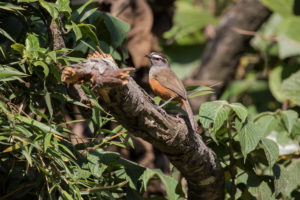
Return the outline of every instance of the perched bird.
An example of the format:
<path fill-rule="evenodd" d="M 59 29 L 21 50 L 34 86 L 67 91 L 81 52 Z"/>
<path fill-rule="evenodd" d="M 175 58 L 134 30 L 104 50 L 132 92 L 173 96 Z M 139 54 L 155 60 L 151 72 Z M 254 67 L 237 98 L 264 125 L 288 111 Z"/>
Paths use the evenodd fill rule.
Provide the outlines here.
<path fill-rule="evenodd" d="M 187 112 L 191 127 L 196 132 L 196 125 L 194 119 L 192 110 L 188 101 L 187 94 L 184 86 L 182 82 L 175 74 L 170 68 L 169 63 L 167 59 L 163 54 L 157 52 L 153 52 L 145 56 L 150 60 L 151 66 L 150 64 L 149 79 L 149 83 L 154 93 L 166 101 L 164 105 L 169 102 L 174 100 L 178 102 L 182 105 L 186 112 Z"/>

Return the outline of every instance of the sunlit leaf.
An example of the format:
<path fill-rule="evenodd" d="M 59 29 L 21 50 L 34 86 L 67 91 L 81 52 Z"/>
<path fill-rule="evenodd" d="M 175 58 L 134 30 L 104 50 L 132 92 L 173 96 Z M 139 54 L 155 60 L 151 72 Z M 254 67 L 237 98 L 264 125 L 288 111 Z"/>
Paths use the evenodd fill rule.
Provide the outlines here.
<path fill-rule="evenodd" d="M 240 143 L 243 156 L 244 156 L 244 160 L 246 160 L 247 154 L 254 150 L 258 143 L 259 143 L 260 139 L 262 139 L 263 135 L 257 125 L 250 121 L 240 122 L 237 118 L 235 121 L 235 125 Z"/>
<path fill-rule="evenodd" d="M 281 88 L 281 92 L 285 95 L 286 95 L 286 98 L 291 99 L 295 104 L 300 105 L 300 69 L 299 71 L 293 74 L 289 77 L 283 81 Z"/>
<path fill-rule="evenodd" d="M 274 164 L 279 155 L 279 149 L 277 144 L 271 140 L 265 138 L 263 139 L 262 140 L 262 146 L 266 155 L 269 165 L 269 167 L 273 167 Z"/>

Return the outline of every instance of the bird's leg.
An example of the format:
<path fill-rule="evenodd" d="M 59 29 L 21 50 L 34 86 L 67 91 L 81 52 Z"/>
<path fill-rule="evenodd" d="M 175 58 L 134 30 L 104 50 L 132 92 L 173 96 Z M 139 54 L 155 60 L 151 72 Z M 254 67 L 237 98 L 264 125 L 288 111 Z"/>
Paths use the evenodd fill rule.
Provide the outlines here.
<path fill-rule="evenodd" d="M 163 107 L 174 99 L 176 97 L 172 97 L 166 101 L 161 105 L 158 107 L 162 108 Z"/>

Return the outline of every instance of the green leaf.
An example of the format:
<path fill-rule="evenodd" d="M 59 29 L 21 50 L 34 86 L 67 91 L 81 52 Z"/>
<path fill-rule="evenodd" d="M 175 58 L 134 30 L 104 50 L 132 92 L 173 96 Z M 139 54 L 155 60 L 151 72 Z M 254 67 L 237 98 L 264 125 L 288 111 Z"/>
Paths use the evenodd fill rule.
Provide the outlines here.
<path fill-rule="evenodd" d="M 284 166 L 275 164 L 273 168 L 273 171 L 275 179 L 274 184 L 275 182 L 275 192 L 277 195 L 281 193 L 283 196 L 284 197 L 290 197 L 291 192 L 296 189 L 299 183 L 300 175 L 299 173 L 300 169 L 300 164 L 299 160 L 295 160 L 289 166 L 285 167 Z"/>
<path fill-rule="evenodd" d="M 291 56 L 300 55 L 300 35 L 298 34 L 300 30 L 300 28 L 298 25 L 300 22 L 300 18 L 290 18 L 286 19 L 280 24 L 278 36 L 279 36 L 278 40 L 279 50 L 279 58 L 284 59 Z"/>
<path fill-rule="evenodd" d="M 262 140 L 262 146 L 263 148 L 268 161 L 269 167 L 273 167 L 274 164 L 279 155 L 279 149 L 277 144 L 271 140 L 265 138 L 263 139 Z"/>
<path fill-rule="evenodd" d="M 28 162 L 31 167 L 32 165 L 32 160 L 31 156 L 27 150 L 26 151 L 25 147 L 23 147 L 22 152 L 22 153 Z"/>
<path fill-rule="evenodd" d="M 22 55 L 23 55 L 23 50 L 24 52 L 25 46 L 22 44 L 16 43 L 12 45 L 11 44 L 11 48 L 17 51 Z"/>
<path fill-rule="evenodd" d="M 280 123 L 280 120 L 274 116 L 273 117 L 273 113 L 265 112 L 260 114 L 258 119 L 256 120 L 255 124 L 257 124 L 261 133 L 263 138 L 267 136 L 274 130 L 275 130 Z"/>
<path fill-rule="evenodd" d="M 276 100 L 280 102 L 284 102 L 286 99 L 284 94 L 280 91 L 282 79 L 283 66 L 281 65 L 279 65 L 272 69 L 270 73 L 269 74 L 269 87 L 272 94 L 276 99 Z"/>
<path fill-rule="evenodd" d="M 50 116 L 51 119 L 53 115 L 53 109 L 51 101 L 50 93 L 47 91 L 46 90 L 45 99 L 46 103 Z"/>
<path fill-rule="evenodd" d="M 45 124 L 30 118 L 28 118 L 17 114 L 16 113 L 15 118 L 27 124 L 35 127 L 47 133 L 50 132 L 54 133 L 58 135 L 63 136 L 61 133 L 57 131 L 53 128 Z"/>
<path fill-rule="evenodd" d="M 15 43 L 16 42 L 4 29 L 0 28 L 0 35 L 2 35 L 8 39 Z"/>
<path fill-rule="evenodd" d="M 72 196 L 67 192 L 65 190 L 61 189 L 62 194 L 64 198 L 65 199 L 70 200 L 74 200 Z"/>
<path fill-rule="evenodd" d="M 44 139 L 44 152 L 46 152 L 48 147 L 50 146 L 51 139 L 52 137 L 52 133 L 50 132 L 48 133 L 47 133 Z"/>
<path fill-rule="evenodd" d="M 281 15 L 285 17 L 288 17 L 293 15 L 293 10 L 294 0 L 260 0 L 261 2 L 273 11 L 280 14 Z"/>
<path fill-rule="evenodd" d="M 69 15 L 71 15 L 72 9 L 71 11 L 70 4 L 70 0 L 57 0 L 56 2 L 58 11 L 60 12 L 67 13 Z"/>
<path fill-rule="evenodd" d="M 253 187 L 252 191 L 252 195 L 254 195 L 259 200 L 274 200 L 276 199 L 274 194 L 273 194 L 272 190 L 268 184 L 267 182 L 263 181 L 258 185 L 260 186 Z"/>
<path fill-rule="evenodd" d="M 285 98 L 292 100 L 295 104 L 300 105 L 300 69 L 299 71 L 293 74 L 289 77 L 283 81 L 281 88 L 281 92 L 287 97 Z"/>
<path fill-rule="evenodd" d="M 72 15 L 74 15 L 75 12 L 77 16 L 74 17 L 76 17 L 81 14 L 82 14 L 82 13 L 88 5 L 90 5 L 93 1 L 94 0 L 90 0 L 88 1 L 81 6 L 74 12 L 73 13 Z"/>
<path fill-rule="evenodd" d="M 96 12 L 98 9 L 98 7 L 91 9 L 85 12 L 84 13 L 80 18 L 79 20 L 81 23 L 86 19 Z"/>
<path fill-rule="evenodd" d="M 246 160 L 247 154 L 254 150 L 258 143 L 259 143 L 260 139 L 262 139 L 263 135 L 259 128 L 258 129 L 257 125 L 250 121 L 247 121 L 247 120 L 243 123 L 236 119 L 235 122 L 235 127 L 237 132 L 241 147 L 242 153 L 244 157 L 244 160 Z"/>
<path fill-rule="evenodd" d="M 114 48 L 116 48 L 125 40 L 126 36 L 130 29 L 130 25 L 127 23 L 109 14 L 102 12 L 100 12 L 104 19 L 104 22 L 108 29 L 111 35 L 111 43 Z"/>
<path fill-rule="evenodd" d="M 38 39 L 34 34 L 28 34 L 28 35 L 25 41 L 26 51 L 29 51 L 38 50 L 40 47 Z"/>
<path fill-rule="evenodd" d="M 227 118 L 230 112 L 230 107 L 228 106 L 228 102 L 224 101 L 216 101 L 212 102 L 207 102 L 202 104 L 200 108 L 199 115 L 200 121 L 203 126 L 205 129 L 209 129 L 212 137 L 215 141 L 215 135 L 218 130 L 219 130 Z"/>
<path fill-rule="evenodd" d="M 260 50 L 261 53 L 266 53 L 266 52 L 270 55 L 274 56 L 278 56 L 278 45 L 273 45 L 273 41 L 267 40 L 266 41 L 266 37 L 272 37 L 278 33 L 278 28 L 281 23 L 283 20 L 283 19 L 279 14 L 275 13 L 273 13 L 269 18 L 262 26 L 258 31 L 259 35 L 258 33 L 252 40 L 251 43 L 254 48 Z"/>
<path fill-rule="evenodd" d="M 176 6 L 177 8 L 175 12 L 173 23 L 174 24 L 172 28 L 168 32 L 164 33 L 164 38 L 168 39 L 173 37 L 176 41 L 191 33 L 194 33 L 199 31 L 203 28 L 208 24 L 215 24 L 217 23 L 217 19 L 212 16 L 208 11 L 201 9 L 200 9 L 192 3 L 187 1 L 176 1 Z"/>
<path fill-rule="evenodd" d="M 95 44 L 96 45 L 100 46 L 99 41 L 96 34 L 95 33 L 91 28 L 91 25 L 83 24 L 78 24 L 78 26 L 80 29 L 81 33 L 85 36 L 89 37 Z"/>
<path fill-rule="evenodd" d="M 82 38 L 82 34 L 80 29 L 77 24 L 76 25 L 73 21 L 72 23 L 72 27 L 76 37 L 76 41 L 77 41 Z"/>
<path fill-rule="evenodd" d="M 46 79 L 46 77 L 47 77 L 49 73 L 49 69 L 46 63 L 42 61 L 37 61 L 33 62 L 34 67 L 35 66 L 39 66 L 43 67 L 43 71 Z"/>
<path fill-rule="evenodd" d="M 174 179 L 169 176 L 164 175 L 162 172 L 156 174 L 160 177 L 161 180 L 164 184 L 166 188 L 167 195 L 169 200 L 178 199 L 179 195 L 174 191 L 176 191 L 176 187 L 178 183 Z"/>
<path fill-rule="evenodd" d="M 192 93 L 188 95 L 188 98 L 193 98 L 195 97 L 204 95 L 213 93 L 213 89 L 209 87 L 203 86 L 190 86 L 186 87 L 187 92 L 188 91 L 192 91 Z"/>
<path fill-rule="evenodd" d="M 39 0 L 41 6 L 47 10 L 52 17 L 54 21 L 55 20 L 58 18 L 59 13 L 57 9 L 57 5 L 54 3 L 50 3 L 43 0 Z"/>
<path fill-rule="evenodd" d="M 21 77 L 28 76 L 28 75 L 19 71 L 14 68 L 6 66 L 1 66 L 0 64 L 0 81 L 7 81 L 8 78 L 13 78 L 8 80 L 14 80 L 17 78 L 14 79 L 14 77 Z"/>
<path fill-rule="evenodd" d="M 246 108 L 242 104 L 238 103 L 231 103 L 233 104 L 229 104 L 229 106 L 237 115 L 241 120 L 243 122 L 245 121 L 248 115 L 248 112 Z"/>
<path fill-rule="evenodd" d="M 281 111 L 281 116 L 285 125 L 285 128 L 286 126 L 288 132 L 291 133 L 293 127 L 298 117 L 298 113 L 296 111 L 292 110 L 288 110 L 286 111 Z"/>

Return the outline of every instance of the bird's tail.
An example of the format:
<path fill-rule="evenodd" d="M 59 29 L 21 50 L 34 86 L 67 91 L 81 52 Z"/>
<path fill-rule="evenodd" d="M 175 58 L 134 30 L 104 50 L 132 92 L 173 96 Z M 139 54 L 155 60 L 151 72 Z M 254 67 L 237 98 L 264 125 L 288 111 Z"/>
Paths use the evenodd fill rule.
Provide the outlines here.
<path fill-rule="evenodd" d="M 194 118 L 193 112 L 189 103 L 188 100 L 183 100 L 182 103 L 185 110 L 187 112 L 190 123 L 190 124 L 192 128 L 195 132 L 197 131 L 196 124 Z"/>

